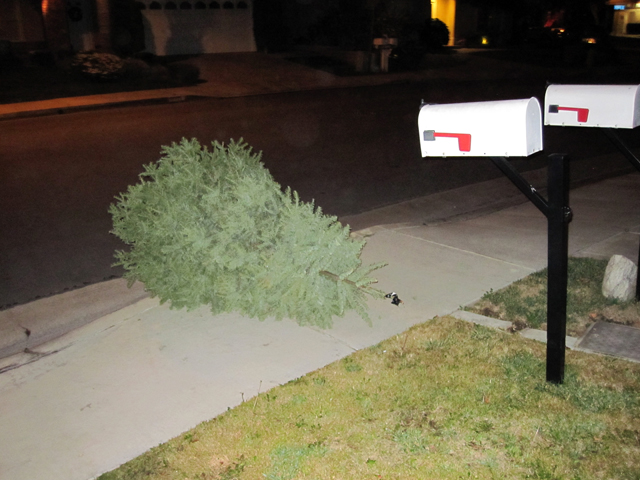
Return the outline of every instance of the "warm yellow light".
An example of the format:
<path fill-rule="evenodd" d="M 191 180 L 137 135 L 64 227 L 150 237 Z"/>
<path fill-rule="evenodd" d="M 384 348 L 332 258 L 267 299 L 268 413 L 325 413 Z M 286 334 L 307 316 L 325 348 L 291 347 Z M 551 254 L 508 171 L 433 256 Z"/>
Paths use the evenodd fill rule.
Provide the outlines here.
<path fill-rule="evenodd" d="M 489 40 L 488 37 L 484 36 L 481 39 L 482 46 L 483 45 L 487 45 L 489 44 Z"/>
<path fill-rule="evenodd" d="M 41 6 L 43 15 L 46 15 L 48 11 L 49 4 L 49 0 L 42 0 L 42 2 Z"/>

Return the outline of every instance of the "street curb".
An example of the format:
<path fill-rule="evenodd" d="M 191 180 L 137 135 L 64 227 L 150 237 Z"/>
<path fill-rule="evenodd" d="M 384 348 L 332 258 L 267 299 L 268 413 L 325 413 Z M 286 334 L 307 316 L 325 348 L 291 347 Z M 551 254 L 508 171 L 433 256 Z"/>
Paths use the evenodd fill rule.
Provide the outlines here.
<path fill-rule="evenodd" d="M 127 288 L 127 281 L 123 279 L 114 279 L 17 306 L 0 312 L 0 359 L 28 350 L 31 351 L 39 345 L 59 337 L 77 328 L 130 305 L 149 296 L 141 283 L 134 284 L 131 288 Z"/>
<path fill-rule="evenodd" d="M 166 96 L 155 98 L 135 99 L 110 102 L 95 103 L 83 105 L 77 105 L 30 110 L 7 113 L 0 113 L 0 121 L 5 120 L 13 120 L 23 118 L 30 118 L 44 116 L 60 115 L 70 113 L 115 108 L 126 106 L 136 106 L 157 105 L 173 103 L 179 103 L 210 98 L 215 98 L 201 95 L 180 95 L 176 96 Z"/>

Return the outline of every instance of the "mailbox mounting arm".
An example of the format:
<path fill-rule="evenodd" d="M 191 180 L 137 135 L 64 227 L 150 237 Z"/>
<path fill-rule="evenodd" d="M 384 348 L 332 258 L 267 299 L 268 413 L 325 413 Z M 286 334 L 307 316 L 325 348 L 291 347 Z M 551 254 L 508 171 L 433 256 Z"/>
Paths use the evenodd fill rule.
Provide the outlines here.
<path fill-rule="evenodd" d="M 603 132 L 609 139 L 628 160 L 640 171 L 640 161 L 622 140 L 615 131 L 614 129 L 610 128 L 602 128 Z"/>
<path fill-rule="evenodd" d="M 549 215 L 549 206 L 547 200 L 539 194 L 535 188 L 526 181 L 505 157 L 490 157 L 493 162 L 503 173 L 547 218 Z"/>

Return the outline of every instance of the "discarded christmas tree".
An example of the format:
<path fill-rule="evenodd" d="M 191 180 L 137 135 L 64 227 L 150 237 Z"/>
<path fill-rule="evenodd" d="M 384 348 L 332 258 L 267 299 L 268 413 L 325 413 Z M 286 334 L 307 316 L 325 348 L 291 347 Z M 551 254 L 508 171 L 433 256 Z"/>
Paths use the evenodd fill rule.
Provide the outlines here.
<path fill-rule="evenodd" d="M 349 227 L 343 227 L 335 217 L 325 215 L 314 205 L 300 201 L 296 192 L 283 191 L 260 161 L 260 157 L 241 141 L 225 145 L 214 142 L 210 151 L 196 140 L 183 139 L 181 143 L 162 148 L 163 156 L 158 162 L 146 165 L 138 184 L 129 187 L 110 208 L 114 226 L 113 232 L 129 246 L 128 251 L 116 251 L 117 264 L 125 268 L 128 282 L 142 281 L 148 291 L 163 302 L 170 301 L 172 307 L 193 309 L 208 304 L 214 314 L 235 311 L 253 317 L 293 318 L 303 325 L 332 326 L 332 316 L 341 316 L 348 310 L 355 309 L 367 322 L 366 295 L 382 297 L 384 293 L 370 286 L 376 281 L 368 275 L 385 264 L 362 267 L 360 257 L 365 241 L 350 238 Z"/>

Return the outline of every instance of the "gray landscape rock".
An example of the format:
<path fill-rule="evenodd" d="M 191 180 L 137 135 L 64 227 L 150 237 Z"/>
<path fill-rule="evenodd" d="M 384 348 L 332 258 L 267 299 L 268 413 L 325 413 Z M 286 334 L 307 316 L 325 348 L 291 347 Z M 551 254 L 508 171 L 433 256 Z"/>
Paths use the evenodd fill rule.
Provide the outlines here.
<path fill-rule="evenodd" d="M 622 301 L 628 301 L 634 298 L 637 278 L 637 267 L 634 262 L 623 256 L 619 255 L 613 255 L 610 260 L 606 268 L 602 288 L 602 292 L 605 297 L 611 298 L 615 298 Z"/>

